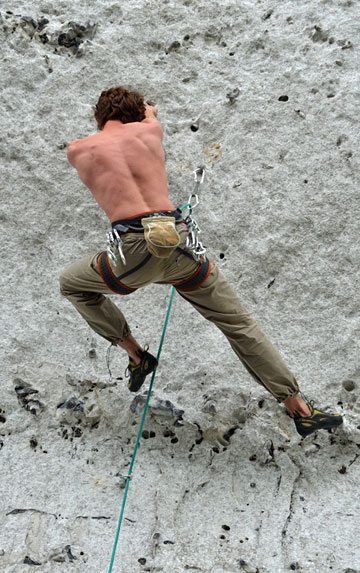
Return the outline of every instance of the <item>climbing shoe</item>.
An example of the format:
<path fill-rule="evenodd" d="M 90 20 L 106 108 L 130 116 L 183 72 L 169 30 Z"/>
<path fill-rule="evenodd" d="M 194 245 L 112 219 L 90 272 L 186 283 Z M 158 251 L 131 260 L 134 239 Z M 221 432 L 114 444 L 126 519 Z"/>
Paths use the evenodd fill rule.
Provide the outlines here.
<path fill-rule="evenodd" d="M 319 429 L 328 429 L 336 427 L 343 423 L 343 417 L 339 414 L 329 414 L 318 410 L 313 407 L 313 401 L 307 403 L 310 410 L 310 416 L 300 416 L 296 411 L 293 417 L 297 431 L 302 437 L 306 437 Z"/>
<path fill-rule="evenodd" d="M 140 359 L 140 363 L 136 365 L 134 361 L 130 357 L 129 364 L 126 370 L 125 375 L 129 377 L 128 386 L 129 390 L 133 392 L 137 392 L 141 387 L 147 375 L 151 373 L 157 367 L 158 363 L 157 359 L 147 351 L 148 347 L 145 347 L 144 351 L 138 350 L 136 352 Z"/>

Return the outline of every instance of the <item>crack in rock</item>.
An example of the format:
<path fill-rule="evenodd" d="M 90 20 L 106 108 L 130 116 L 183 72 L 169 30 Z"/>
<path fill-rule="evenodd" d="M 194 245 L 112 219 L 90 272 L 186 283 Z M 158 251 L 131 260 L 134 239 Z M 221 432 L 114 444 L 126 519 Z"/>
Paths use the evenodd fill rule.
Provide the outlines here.
<path fill-rule="evenodd" d="M 302 476 L 302 474 L 301 470 L 300 470 L 298 475 L 293 482 L 291 494 L 290 495 L 289 512 L 284 525 L 282 529 L 282 546 L 285 542 L 285 539 L 287 535 L 287 530 L 294 514 L 294 509 L 293 509 L 296 491 L 296 488 L 299 481 Z"/>

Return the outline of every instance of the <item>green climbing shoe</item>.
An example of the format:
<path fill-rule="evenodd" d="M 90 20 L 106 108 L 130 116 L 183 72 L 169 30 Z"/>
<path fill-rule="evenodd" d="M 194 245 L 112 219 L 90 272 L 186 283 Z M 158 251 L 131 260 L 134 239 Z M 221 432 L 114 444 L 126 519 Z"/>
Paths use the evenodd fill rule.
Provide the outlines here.
<path fill-rule="evenodd" d="M 319 429 L 328 429 L 336 427 L 343 423 L 343 417 L 339 414 L 329 414 L 313 408 L 313 401 L 307 403 L 311 413 L 310 416 L 301 416 L 295 412 L 293 417 L 297 431 L 304 438 Z"/>
<path fill-rule="evenodd" d="M 126 370 L 126 376 L 129 377 L 128 386 L 129 390 L 133 392 L 137 392 L 141 387 L 147 375 L 154 371 L 158 364 L 157 359 L 147 351 L 148 347 L 143 350 L 145 351 L 138 350 L 136 353 L 139 357 L 141 359 L 139 364 L 137 366 L 131 358 L 129 360 L 129 364 Z"/>

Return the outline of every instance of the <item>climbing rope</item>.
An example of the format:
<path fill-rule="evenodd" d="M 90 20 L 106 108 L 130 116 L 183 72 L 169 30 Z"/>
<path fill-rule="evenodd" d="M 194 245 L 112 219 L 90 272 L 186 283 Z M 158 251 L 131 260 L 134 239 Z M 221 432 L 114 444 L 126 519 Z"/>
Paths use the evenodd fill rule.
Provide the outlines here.
<path fill-rule="evenodd" d="M 113 565 L 117 546 L 125 507 L 128 490 L 133 468 L 138 447 L 147 411 L 154 379 L 156 372 L 156 368 L 152 374 L 148 392 L 140 425 L 134 449 L 127 477 L 119 520 L 110 564 L 109 573 L 112 572 Z M 160 356 L 164 340 L 171 309 L 175 288 L 172 287 L 164 325 L 160 342 L 157 354 L 157 360 L 159 361 Z"/>
<path fill-rule="evenodd" d="M 119 519 L 108 573 L 112 572 L 117 547 L 122 523 L 125 506 L 130 482 L 132 476 L 132 472 L 146 416 L 151 395 L 152 388 L 156 372 L 156 367 L 152 374 L 142 417 L 139 428 L 129 469 L 128 474 L 125 479 L 126 482 Z M 199 185 L 204 182 L 205 170 L 202 166 L 194 170 L 196 184 L 193 192 L 190 196 L 188 202 L 179 208 L 182 212 L 187 206 L 189 213 L 185 220 L 188 226 L 190 232 L 195 233 L 195 239 L 193 234 L 189 248 L 196 254 L 200 255 L 204 249 L 197 236 L 200 230 L 196 222 L 192 218 L 192 209 L 199 204 L 199 199 L 197 193 Z M 159 362 L 160 357 L 171 310 L 175 290 L 172 286 L 168 306 L 164 324 L 157 355 L 157 361 Z M 107 354 L 107 363 L 109 370 L 111 379 L 110 362 L 110 355 L 111 345 Z M 195 203 L 192 202 L 195 198 Z"/>

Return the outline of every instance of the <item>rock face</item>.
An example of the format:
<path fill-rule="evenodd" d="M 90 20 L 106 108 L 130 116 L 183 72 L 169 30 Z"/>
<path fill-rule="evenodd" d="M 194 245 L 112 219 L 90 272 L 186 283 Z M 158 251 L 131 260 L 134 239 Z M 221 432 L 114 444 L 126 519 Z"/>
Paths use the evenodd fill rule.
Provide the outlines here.
<path fill-rule="evenodd" d="M 321 572 L 359 572 L 358 521 L 360 374 L 359 359 L 359 119 L 359 3 L 351 0 L 290 2 L 137 0 L 77 2 L 46 0 L 0 3 L 1 69 L 1 139 L 2 317 L 3 325 L 0 418 L 1 517 L 0 570 L 6 572 L 105 572 L 109 565 L 126 478 L 145 400 L 129 394 L 123 373 L 128 361 L 120 350 L 112 353 L 110 381 L 105 360 L 107 343 L 94 335 L 59 292 L 58 275 L 66 265 L 105 246 L 106 218 L 65 158 L 68 143 L 96 131 L 92 110 L 102 89 L 124 84 L 155 100 L 163 128 L 170 196 L 177 205 L 185 203 L 194 186 L 192 171 L 203 163 L 208 168 L 196 214 L 210 259 L 217 263 L 294 371 L 305 394 L 321 406 L 344 414 L 345 425 L 334 433 L 321 432 L 301 441 L 284 409 L 251 379 L 218 331 L 203 321 L 180 297 L 176 297 L 135 464 L 113 570 L 132 573 L 139 571 L 235 573 Z M 168 287 L 153 285 L 117 302 L 123 306 L 134 335 L 156 354 L 169 296 Z"/>

